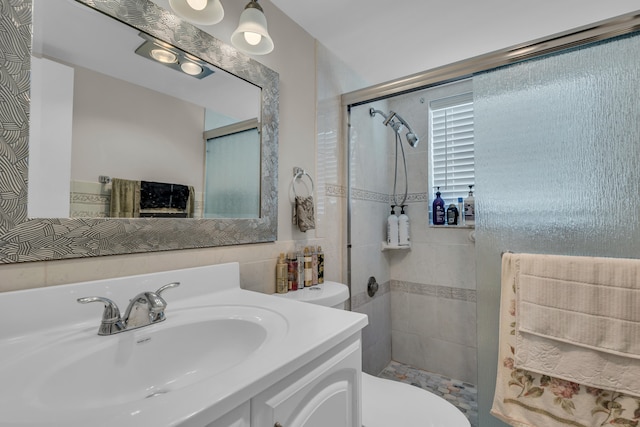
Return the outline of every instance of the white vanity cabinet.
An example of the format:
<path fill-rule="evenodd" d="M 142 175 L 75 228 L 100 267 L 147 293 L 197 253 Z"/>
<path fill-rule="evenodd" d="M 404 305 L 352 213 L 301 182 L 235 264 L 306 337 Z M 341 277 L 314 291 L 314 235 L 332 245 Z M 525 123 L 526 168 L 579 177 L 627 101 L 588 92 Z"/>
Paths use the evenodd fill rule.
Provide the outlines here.
<path fill-rule="evenodd" d="M 327 352 L 293 374 L 288 376 L 255 397 L 251 401 L 251 427 L 361 427 L 360 397 L 361 347 L 360 334 L 358 333 Z"/>
<path fill-rule="evenodd" d="M 357 427 L 362 426 L 360 412 L 361 344 L 360 333 L 357 333 L 255 396 L 248 402 L 246 402 L 205 427 Z"/>

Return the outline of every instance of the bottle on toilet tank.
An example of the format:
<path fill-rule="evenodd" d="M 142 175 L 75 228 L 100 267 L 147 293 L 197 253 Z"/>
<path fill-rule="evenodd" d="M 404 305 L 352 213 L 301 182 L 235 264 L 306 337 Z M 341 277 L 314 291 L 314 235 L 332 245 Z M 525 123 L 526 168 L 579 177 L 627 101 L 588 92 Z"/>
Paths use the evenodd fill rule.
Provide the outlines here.
<path fill-rule="evenodd" d="M 312 284 L 312 276 L 313 278 L 312 269 L 312 258 L 311 253 L 309 247 L 305 247 L 303 252 L 304 258 L 304 287 L 310 287 Z"/>
<path fill-rule="evenodd" d="M 399 220 L 395 213 L 395 205 L 391 205 L 391 212 L 387 219 L 387 245 L 394 247 L 399 245 Z"/>
<path fill-rule="evenodd" d="M 401 213 L 398 218 L 399 240 L 399 246 L 410 246 L 410 231 L 409 218 L 405 211 L 406 205 L 401 205 Z"/>
<path fill-rule="evenodd" d="M 317 285 L 318 285 L 318 256 L 317 251 L 315 246 L 313 246 L 309 249 L 311 250 L 312 260 L 312 286 Z"/>
<path fill-rule="evenodd" d="M 296 256 L 292 251 L 288 255 L 287 265 L 288 264 L 288 291 L 294 291 L 298 289 L 298 273 L 297 260 Z"/>
<path fill-rule="evenodd" d="M 297 270 L 298 272 L 297 277 L 297 281 L 298 289 L 300 289 L 304 288 L 304 279 L 305 275 L 304 266 L 304 255 L 302 251 L 303 250 L 299 250 L 296 255 L 297 259 Z"/>
<path fill-rule="evenodd" d="M 285 256 L 284 253 L 280 253 L 278 261 L 276 265 L 276 293 L 286 293 L 288 290 L 288 265 L 285 260 Z"/>
<path fill-rule="evenodd" d="M 318 263 L 317 267 L 318 271 L 318 284 L 323 284 L 324 282 L 324 254 L 320 245 L 317 248 L 317 253 Z"/>

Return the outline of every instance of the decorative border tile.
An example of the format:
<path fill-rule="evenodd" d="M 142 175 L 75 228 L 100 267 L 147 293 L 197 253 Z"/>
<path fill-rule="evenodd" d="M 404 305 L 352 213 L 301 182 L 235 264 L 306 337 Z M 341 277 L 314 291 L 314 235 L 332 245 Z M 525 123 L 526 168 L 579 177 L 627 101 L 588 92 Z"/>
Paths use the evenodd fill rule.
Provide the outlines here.
<path fill-rule="evenodd" d="M 345 198 L 347 194 L 346 187 L 340 185 L 332 184 L 325 184 L 325 192 L 326 196 L 332 197 L 336 197 Z"/>
<path fill-rule="evenodd" d="M 422 284 L 411 282 L 392 280 L 390 285 L 391 291 L 402 292 L 411 294 L 432 296 L 440 298 L 451 299 L 476 303 L 476 290 L 450 287 L 436 285 Z"/>
<path fill-rule="evenodd" d="M 392 195 L 366 190 L 365 189 L 351 188 L 352 199 L 377 202 L 388 204 L 392 199 Z M 347 197 L 347 189 L 345 186 L 334 184 L 325 184 L 325 196 L 345 198 Z M 429 193 L 409 193 L 407 196 L 407 203 L 418 203 L 429 202 Z"/>
<path fill-rule="evenodd" d="M 351 191 L 351 197 L 356 200 L 360 200 L 378 202 L 388 204 L 390 199 L 390 195 L 362 189 L 352 188 Z"/>
<path fill-rule="evenodd" d="M 383 296 L 391 291 L 390 282 L 388 281 L 382 284 L 379 284 L 379 288 L 377 293 L 373 297 L 369 297 L 368 293 L 365 291 L 351 296 L 351 309 L 354 310 L 370 302 L 379 297 Z"/>

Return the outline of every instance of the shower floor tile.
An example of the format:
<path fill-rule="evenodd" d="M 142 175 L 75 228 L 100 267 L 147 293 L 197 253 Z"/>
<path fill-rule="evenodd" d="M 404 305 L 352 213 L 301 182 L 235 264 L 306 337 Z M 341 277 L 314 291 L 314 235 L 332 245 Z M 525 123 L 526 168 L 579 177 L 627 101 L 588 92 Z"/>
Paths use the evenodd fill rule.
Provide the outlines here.
<path fill-rule="evenodd" d="M 470 422 L 472 427 L 478 427 L 477 390 L 476 386 L 468 383 L 453 379 L 437 374 L 425 371 L 393 361 L 391 361 L 387 367 L 378 375 L 381 378 L 389 379 L 413 385 L 431 392 L 445 399 L 451 403 L 467 416 Z"/>

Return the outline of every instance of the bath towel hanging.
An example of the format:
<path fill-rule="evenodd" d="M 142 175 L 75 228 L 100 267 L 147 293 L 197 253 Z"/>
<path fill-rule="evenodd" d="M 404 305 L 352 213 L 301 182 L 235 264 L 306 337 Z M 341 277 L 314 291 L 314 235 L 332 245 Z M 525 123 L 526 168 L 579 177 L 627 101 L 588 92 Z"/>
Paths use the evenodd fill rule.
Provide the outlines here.
<path fill-rule="evenodd" d="M 521 273 L 534 277 L 539 270 L 530 262 L 534 256 L 530 254 L 502 253 L 501 294 L 499 332 L 499 350 L 495 393 L 491 413 L 511 426 L 520 427 L 549 427 L 619 425 L 638 425 L 635 416 L 638 406 L 638 384 L 632 370 L 636 360 L 627 357 L 627 365 L 621 365 L 623 370 L 613 374 L 610 368 L 619 369 L 609 363 L 618 356 L 578 346 L 565 353 L 554 353 L 551 357 L 541 356 L 531 362 L 541 362 L 543 373 L 517 365 L 515 352 L 524 332 L 520 330 L 518 320 L 522 306 L 518 304 Z M 640 268 L 638 260 L 590 258 L 588 264 L 554 270 L 572 273 L 573 282 L 588 282 L 589 277 L 601 278 L 608 277 L 616 287 L 628 288 L 639 282 Z M 563 378 L 561 373 L 552 373 L 556 367 L 563 367 L 555 362 L 564 361 L 567 354 L 585 377 L 584 382 Z M 591 382 L 600 369 L 593 359 L 594 355 L 601 358 L 604 376 L 598 379 L 613 380 L 612 389 Z M 546 267 L 548 257 L 561 258 L 557 256 L 534 255 L 545 262 L 544 276 L 553 271 Z M 607 299 L 618 291 L 600 291 L 600 296 Z M 571 263 L 582 257 L 564 257 L 563 264 Z M 586 294 L 581 291 L 579 295 L 572 294 L 572 300 L 585 298 Z M 550 299 L 556 305 L 564 302 L 555 296 Z M 538 350 L 551 348 L 545 343 Z M 576 300 L 576 309 L 583 304 Z M 525 300 L 531 300 L 530 296 L 524 295 Z M 616 310 L 609 310 L 612 316 Z M 560 277 L 566 280 L 570 276 Z"/>
<path fill-rule="evenodd" d="M 293 224 L 297 226 L 301 232 L 305 232 L 309 230 L 315 229 L 315 223 L 314 202 L 313 198 L 314 186 L 313 180 L 309 174 L 304 169 L 298 168 L 294 168 L 294 175 L 292 183 L 292 187 L 294 195 L 293 214 L 292 216 Z M 296 191 L 296 181 L 303 178 L 305 175 L 311 183 L 310 195 L 306 196 L 299 196 Z"/>

